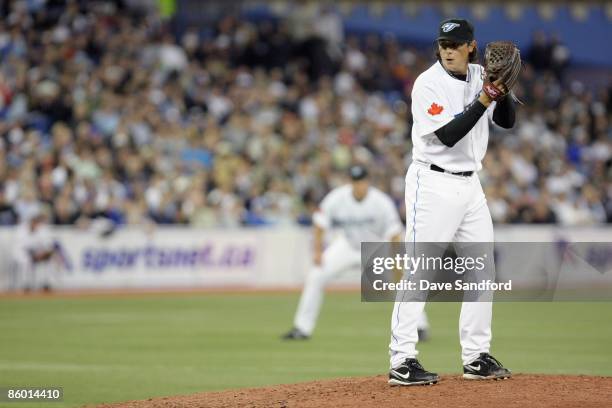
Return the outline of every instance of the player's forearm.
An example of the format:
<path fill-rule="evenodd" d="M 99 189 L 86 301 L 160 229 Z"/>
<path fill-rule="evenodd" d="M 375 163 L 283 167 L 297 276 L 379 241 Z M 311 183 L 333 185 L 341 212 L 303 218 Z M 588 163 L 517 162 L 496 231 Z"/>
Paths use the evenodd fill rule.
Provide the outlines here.
<path fill-rule="evenodd" d="M 516 113 L 515 112 L 515 105 L 513 100 L 511 96 L 507 96 L 502 99 L 497 101 L 493 114 L 493 121 L 499 126 L 503 128 L 509 129 L 514 126 Z"/>
<path fill-rule="evenodd" d="M 468 107 L 468 108 L 458 115 L 450 122 L 441 128 L 435 131 L 436 135 L 443 144 L 449 147 L 453 147 L 458 142 L 472 129 L 487 109 L 478 99 Z"/>
<path fill-rule="evenodd" d="M 315 262 L 315 264 L 317 260 L 320 261 L 321 255 L 323 251 L 323 245 L 324 229 L 319 226 L 315 225 L 314 228 L 314 241 L 313 246 L 314 244 L 313 250 L 314 252 Z"/>
<path fill-rule="evenodd" d="M 322 249 L 323 239 L 324 229 L 319 226 L 315 225 L 314 228 L 314 243 L 315 249 Z"/>

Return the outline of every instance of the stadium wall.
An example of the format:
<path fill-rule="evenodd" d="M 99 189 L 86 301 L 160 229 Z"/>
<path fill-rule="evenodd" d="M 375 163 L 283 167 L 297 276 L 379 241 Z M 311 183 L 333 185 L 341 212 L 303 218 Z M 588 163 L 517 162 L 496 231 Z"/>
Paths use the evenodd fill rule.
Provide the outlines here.
<path fill-rule="evenodd" d="M 612 66 L 612 54 L 599 51 L 606 49 L 611 30 L 609 7 L 597 3 L 576 2 L 569 4 L 558 4 L 548 3 L 539 5 L 527 4 L 520 5 L 484 4 L 471 5 L 467 2 L 449 3 L 444 6 L 422 2 L 403 4 L 399 2 L 377 3 L 355 2 L 347 7 L 335 7 L 343 20 L 345 33 L 350 34 L 376 33 L 383 34 L 392 34 L 402 41 L 409 41 L 416 45 L 430 48 L 439 22 L 445 18 L 454 17 L 468 18 L 477 26 L 476 37 L 483 50 L 486 43 L 502 39 L 512 39 L 525 53 L 532 42 L 534 33 L 538 31 L 556 35 L 570 50 L 573 63 L 588 65 L 605 66 Z M 288 5 L 280 11 L 274 5 L 263 3 L 243 8 L 243 15 L 252 19 L 274 18 L 288 15 L 294 9 Z M 199 2 L 186 0 L 181 2 L 178 15 L 179 21 L 197 22 L 198 13 L 192 11 L 197 7 L 188 7 L 187 3 L 199 4 Z"/>
<path fill-rule="evenodd" d="M 200 230 L 183 227 L 157 227 L 153 229 L 139 228 L 123 228 L 106 237 L 97 232 L 72 228 L 55 228 L 52 233 L 57 243 L 59 256 L 47 273 L 52 277 L 52 285 L 56 288 L 66 290 L 97 289 L 177 289 L 181 288 L 276 289 L 300 287 L 310 266 L 311 233 L 309 229 L 296 227 L 261 229 L 212 229 Z M 496 231 L 496 242 L 608 242 L 606 248 L 611 249 L 612 227 L 566 229 L 547 226 L 497 226 Z M 19 288 L 18 274 L 11 262 L 16 228 L 0 228 L 0 293 Z M 526 254 L 520 259 L 506 257 L 501 265 L 497 265 L 497 271 L 516 270 L 526 259 L 538 257 L 534 254 Z M 342 275 L 333 282 L 339 285 L 359 286 L 359 270 Z M 606 272 L 612 267 L 612 251 L 607 251 L 601 261 Z M 612 283 L 612 273 L 601 274 Z M 592 277 L 595 284 L 601 277 L 596 274 Z"/>

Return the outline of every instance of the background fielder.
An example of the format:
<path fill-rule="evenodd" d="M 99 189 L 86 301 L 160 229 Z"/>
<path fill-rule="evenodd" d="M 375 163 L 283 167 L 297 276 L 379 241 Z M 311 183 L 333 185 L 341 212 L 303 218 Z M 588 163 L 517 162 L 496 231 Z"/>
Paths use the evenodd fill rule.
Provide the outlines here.
<path fill-rule="evenodd" d="M 438 39 L 438 61 L 416 79 L 412 92 L 412 111 L 414 122 L 412 130 L 413 160 L 407 173 L 405 194 L 407 213 L 406 242 L 493 242 L 493 225 L 482 188 L 476 172 L 482 168 L 481 162 L 486 152 L 489 133 L 489 118 L 502 127 L 511 128 L 514 123 L 514 106 L 511 97 L 500 98 L 497 105 L 483 88 L 489 84 L 483 83 L 483 66 L 468 63 L 476 60 L 477 52 L 471 23 L 462 19 L 451 19 L 440 23 Z M 489 354 L 491 336 L 492 302 L 463 302 L 459 323 L 459 330 L 465 378 L 502 378 L 510 376 L 510 372 Z M 427 384 L 437 382 L 438 376 L 425 370 L 416 359 L 417 321 L 424 308 L 424 302 L 398 302 L 394 306 L 391 322 L 390 365 L 389 383 L 393 385 Z M 503 84 L 497 82 L 495 86 L 503 89 Z"/>
<path fill-rule="evenodd" d="M 57 276 L 59 265 L 54 258 L 57 253 L 57 246 L 46 223 L 47 218 L 45 213 L 41 210 L 37 210 L 32 216 L 21 223 L 16 232 L 12 252 L 14 268 L 14 281 L 11 285 L 16 289 L 33 290 L 50 290 Z"/>
<path fill-rule="evenodd" d="M 312 334 L 321 308 L 325 286 L 333 278 L 344 271 L 360 269 L 361 257 L 360 250 L 361 242 L 374 241 L 400 241 L 404 229 L 394 204 L 390 197 L 378 189 L 369 185 L 367 169 L 359 164 L 350 168 L 351 183 L 337 188 L 328 193 L 321 203 L 320 208 L 314 215 L 314 266 L 307 277 L 295 316 L 293 329 L 284 336 L 285 339 L 306 339 Z M 337 234 L 327 248 L 323 251 L 324 233 L 337 228 Z M 423 334 L 428 325 L 425 314 L 421 312 L 417 325 Z"/>

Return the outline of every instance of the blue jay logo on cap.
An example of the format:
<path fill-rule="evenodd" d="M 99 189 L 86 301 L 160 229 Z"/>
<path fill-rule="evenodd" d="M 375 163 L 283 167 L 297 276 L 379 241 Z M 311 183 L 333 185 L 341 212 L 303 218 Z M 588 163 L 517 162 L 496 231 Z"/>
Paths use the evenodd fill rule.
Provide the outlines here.
<path fill-rule="evenodd" d="M 443 32 L 447 32 L 451 31 L 455 28 L 460 26 L 460 24 L 453 22 L 448 22 L 450 23 L 445 23 L 445 24 L 441 26 L 441 28 Z"/>

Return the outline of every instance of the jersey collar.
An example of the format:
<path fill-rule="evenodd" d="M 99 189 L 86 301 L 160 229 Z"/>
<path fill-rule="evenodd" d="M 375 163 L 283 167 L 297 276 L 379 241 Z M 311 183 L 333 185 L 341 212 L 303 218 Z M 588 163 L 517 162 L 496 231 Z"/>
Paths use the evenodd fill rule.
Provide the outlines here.
<path fill-rule="evenodd" d="M 467 73 L 465 79 L 460 78 L 453 74 L 445 68 L 439 58 L 437 62 L 440 67 L 447 75 L 456 80 L 463 82 L 469 83 L 471 79 L 471 76 L 469 64 L 468 65 Z"/>

